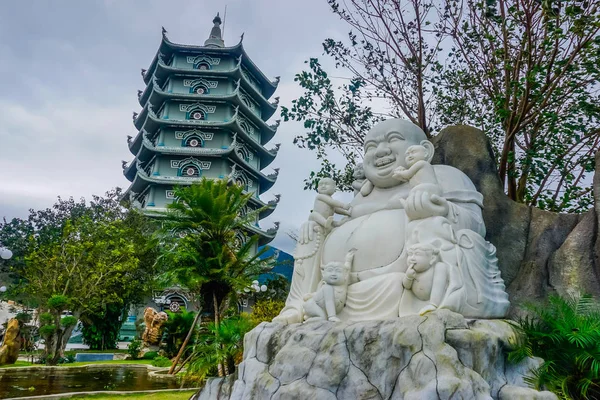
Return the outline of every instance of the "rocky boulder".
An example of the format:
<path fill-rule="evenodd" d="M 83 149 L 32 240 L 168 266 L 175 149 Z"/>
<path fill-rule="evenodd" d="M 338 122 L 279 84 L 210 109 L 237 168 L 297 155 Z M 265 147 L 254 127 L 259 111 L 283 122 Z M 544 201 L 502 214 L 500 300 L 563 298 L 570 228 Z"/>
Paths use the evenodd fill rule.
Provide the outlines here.
<path fill-rule="evenodd" d="M 487 230 L 486 239 L 496 246 L 500 269 L 508 291 L 513 310 L 524 300 L 542 300 L 552 293 L 566 295 L 584 292 L 600 297 L 600 267 L 598 257 L 600 253 L 600 242 L 598 238 L 598 207 L 583 214 L 565 214 L 549 212 L 512 201 L 504 194 L 497 172 L 495 161 L 490 143 L 484 133 L 477 129 L 467 126 L 452 126 L 445 129 L 433 139 L 436 150 L 432 163 L 450 165 L 463 171 L 472 181 L 485 198 L 483 214 Z M 594 181 L 595 204 L 600 205 L 600 177 L 598 173 Z M 600 170 L 600 155 L 596 159 L 597 170 Z"/>
<path fill-rule="evenodd" d="M 18 358 L 20 347 L 21 342 L 20 335 L 20 325 L 18 320 L 13 318 L 8 321 L 6 332 L 4 336 L 4 342 L 0 349 L 0 365 L 15 364 Z"/>
<path fill-rule="evenodd" d="M 287 325 L 272 323 L 263 323 L 246 335 L 244 360 L 239 366 L 236 376 L 209 381 L 204 389 L 193 398 L 202 400 L 247 399 L 456 399 L 557 399 L 553 394 L 527 388 L 523 381 L 523 376 L 539 365 L 540 360 L 528 359 L 516 365 L 508 363 L 506 353 L 514 342 L 514 331 L 507 322 L 496 320 L 466 320 L 461 316 L 446 310 L 440 310 L 423 316 L 408 316 L 393 320 L 352 323 L 335 323 L 324 321 Z"/>

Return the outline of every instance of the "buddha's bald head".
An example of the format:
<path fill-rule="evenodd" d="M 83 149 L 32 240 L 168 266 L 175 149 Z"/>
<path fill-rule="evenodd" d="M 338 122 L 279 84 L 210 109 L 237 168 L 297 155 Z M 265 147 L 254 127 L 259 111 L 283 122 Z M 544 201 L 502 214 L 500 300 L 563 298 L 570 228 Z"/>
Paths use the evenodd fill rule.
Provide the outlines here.
<path fill-rule="evenodd" d="M 366 135 L 364 145 L 365 153 L 363 166 L 365 175 L 376 187 L 385 188 L 400 184 L 392 175 L 394 169 L 401 166 L 406 168 L 405 157 L 406 150 L 411 146 L 426 143 L 430 143 L 426 141 L 426 135 L 418 126 L 406 120 L 398 119 L 390 119 L 381 122 L 374 126 Z"/>
<path fill-rule="evenodd" d="M 381 122 L 372 127 L 365 137 L 365 151 L 366 149 L 366 145 L 369 140 L 373 140 L 392 131 L 400 132 L 405 136 L 406 140 L 411 140 L 410 137 L 416 141 L 412 144 L 417 144 L 424 140 L 428 139 L 423 131 L 423 130 L 413 123 L 407 120 L 399 119 L 389 119 Z"/>

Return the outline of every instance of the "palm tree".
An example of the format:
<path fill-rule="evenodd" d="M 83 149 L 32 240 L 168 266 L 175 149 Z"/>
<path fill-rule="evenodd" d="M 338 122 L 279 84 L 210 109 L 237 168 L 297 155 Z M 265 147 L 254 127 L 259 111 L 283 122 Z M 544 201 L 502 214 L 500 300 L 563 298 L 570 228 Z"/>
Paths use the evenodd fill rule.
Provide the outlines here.
<path fill-rule="evenodd" d="M 223 180 L 204 180 L 189 186 L 174 189 L 176 201 L 168 206 L 159 235 L 162 251 L 159 262 L 165 269 L 168 280 L 177 282 L 188 288 L 197 298 L 207 304 L 212 303 L 215 325 L 218 330 L 222 316 L 238 293 L 250 286 L 253 279 L 273 265 L 271 260 L 260 259 L 265 250 L 257 251 L 258 237 L 254 236 L 242 243 L 235 237 L 249 224 L 255 221 L 259 210 L 248 213 L 244 212 L 252 195 L 245 193 L 243 188 Z M 173 365 L 173 370 L 197 323 L 198 315 Z M 218 372 L 222 374 L 222 365 Z"/>

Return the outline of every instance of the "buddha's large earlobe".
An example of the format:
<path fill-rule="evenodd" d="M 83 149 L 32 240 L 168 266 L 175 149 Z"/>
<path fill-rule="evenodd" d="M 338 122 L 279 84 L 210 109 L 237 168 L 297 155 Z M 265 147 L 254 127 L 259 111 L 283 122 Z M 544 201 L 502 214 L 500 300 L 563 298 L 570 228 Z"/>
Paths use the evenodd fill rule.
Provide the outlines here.
<path fill-rule="evenodd" d="M 427 157 L 426 161 L 430 163 L 432 159 L 435 151 L 434 146 L 431 142 L 427 140 L 424 140 L 420 142 L 420 145 L 426 148 L 427 152 Z"/>

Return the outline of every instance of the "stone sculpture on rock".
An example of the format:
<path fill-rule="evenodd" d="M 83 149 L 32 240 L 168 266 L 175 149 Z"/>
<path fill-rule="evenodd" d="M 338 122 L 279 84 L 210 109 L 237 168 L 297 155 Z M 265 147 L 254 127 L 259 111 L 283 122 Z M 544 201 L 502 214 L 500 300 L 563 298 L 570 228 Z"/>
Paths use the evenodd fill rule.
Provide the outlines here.
<path fill-rule="evenodd" d="M 146 347 L 158 346 L 162 337 L 164 328 L 164 323 L 168 320 L 168 315 L 164 312 L 158 312 L 151 307 L 147 307 L 144 312 L 145 329 L 142 336 L 142 341 Z"/>
<path fill-rule="evenodd" d="M 441 195 L 441 188 L 437 180 L 434 168 L 429 161 L 433 157 L 432 145 L 426 140 L 424 144 L 411 146 L 406 150 L 405 157 L 407 168 L 400 166 L 395 169 L 392 176 L 402 182 L 408 181 L 412 190 L 416 189 L 432 194 Z"/>
<path fill-rule="evenodd" d="M 363 169 L 365 180 L 347 209 L 349 216 L 326 226 L 311 218 L 302 225 L 295 255 L 294 275 L 286 305 L 274 322 L 298 323 L 302 321 L 304 313 L 304 299 L 316 292 L 322 279 L 321 266 L 334 262 L 342 263 L 351 249 L 355 249 L 349 280 L 345 307 L 335 316 L 343 321 L 389 320 L 406 315 L 423 314 L 438 308 L 445 308 L 471 318 L 501 318 L 506 315 L 509 305 L 504 283 L 500 275 L 494 246 L 485 241 L 485 227 L 482 216 L 482 196 L 467 176 L 458 169 L 444 165 L 430 165 L 435 150 L 420 128 L 410 122 L 398 119 L 390 119 L 377 124 L 365 136 Z M 420 249 L 433 247 L 437 260 L 431 272 L 409 273 L 408 250 L 418 245 Z M 417 296 L 414 290 L 430 286 L 428 294 Z M 414 277 L 413 289 L 407 289 L 405 283 Z"/>
<path fill-rule="evenodd" d="M 328 320 L 334 322 L 338 322 L 341 320 L 336 315 L 342 310 L 346 303 L 347 293 L 348 279 L 351 268 L 354 255 L 356 249 L 352 249 L 348 254 L 344 263 L 332 262 L 321 267 L 321 274 L 323 279 L 319 287 L 315 293 L 307 295 L 303 304 L 304 316 L 304 320 Z"/>
<path fill-rule="evenodd" d="M 19 335 L 20 331 L 20 325 L 18 320 L 13 318 L 8 321 L 6 332 L 4 336 L 4 340 L 3 344 L 0 348 L 0 365 L 15 364 L 18 358 L 21 342 Z"/>
<path fill-rule="evenodd" d="M 336 192 L 336 185 L 332 178 L 323 178 L 319 181 L 318 188 L 318 194 L 316 197 L 312 211 L 309 217 L 309 220 L 317 223 L 326 232 L 330 231 L 333 226 L 334 219 L 333 218 L 334 214 L 350 215 L 349 207 L 350 206 L 330 197 Z"/>
<path fill-rule="evenodd" d="M 359 193 L 362 188 L 362 187 L 365 182 L 365 177 L 364 173 L 363 164 L 361 163 L 357 163 L 353 171 L 353 181 L 351 185 L 354 190 L 355 195 Z"/>

